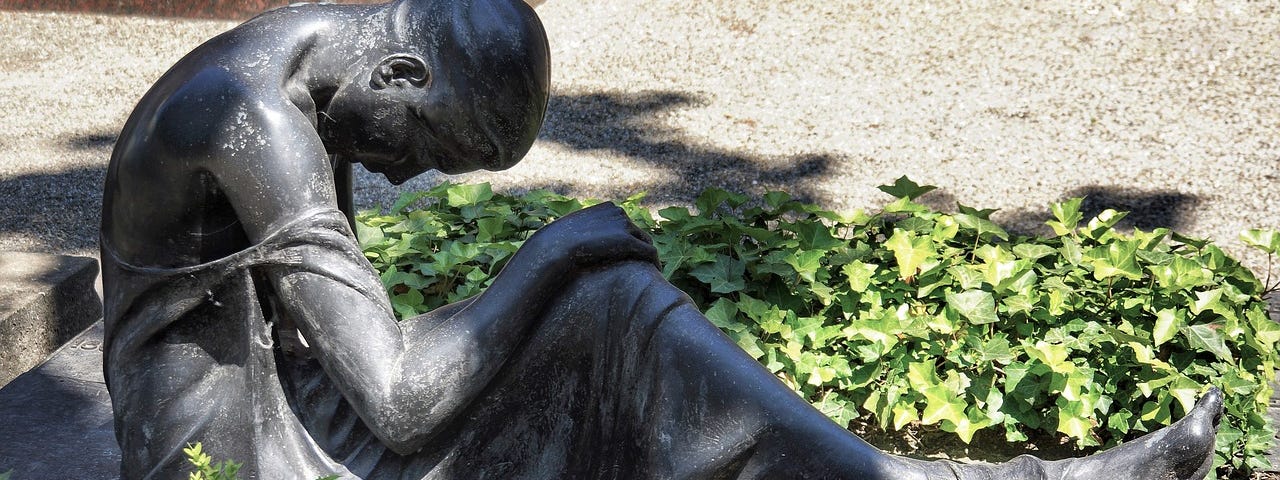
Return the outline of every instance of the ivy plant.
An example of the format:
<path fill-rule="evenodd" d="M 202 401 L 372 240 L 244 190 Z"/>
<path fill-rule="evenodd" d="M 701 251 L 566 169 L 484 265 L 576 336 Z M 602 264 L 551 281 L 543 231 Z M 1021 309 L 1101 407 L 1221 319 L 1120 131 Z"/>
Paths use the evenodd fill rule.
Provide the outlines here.
<path fill-rule="evenodd" d="M 189 444 L 183 451 L 187 461 L 193 465 L 194 469 L 188 476 L 188 480 L 239 480 L 239 471 L 244 465 L 229 459 L 217 462 L 208 454 L 204 452 L 202 443 L 198 442 L 194 444 Z M 331 475 L 317 478 L 317 480 L 339 480 L 339 475 Z M 7 480 L 1 476 L 0 480 Z"/>
<path fill-rule="evenodd" d="M 204 452 L 202 443 L 197 442 L 193 445 L 188 445 L 183 451 L 189 463 L 193 465 L 194 469 L 189 476 L 189 480 L 234 480 L 238 478 L 238 472 L 243 465 L 230 460 L 225 460 L 216 463 L 211 456 Z"/>
<path fill-rule="evenodd" d="M 1222 475 L 1246 475 L 1265 466 L 1274 431 L 1265 412 L 1277 363 L 1280 327 L 1269 318 L 1263 296 L 1276 289 L 1210 242 L 1163 230 L 1123 232 L 1115 227 L 1125 214 L 1110 210 L 1084 219 L 1079 198 L 1050 205 L 1052 236 L 1012 235 L 989 218 L 993 211 L 958 205 L 955 212 L 940 212 L 915 201 L 932 188 L 904 178 L 880 188 L 894 199 L 877 212 L 835 213 L 773 191 L 758 199 L 717 189 L 704 191 L 692 207 L 670 207 L 654 212 L 640 205 L 641 194 L 620 202 L 635 222 L 652 234 L 666 278 L 694 298 L 709 320 L 791 387 L 840 424 L 866 421 L 888 431 L 921 426 L 950 432 L 966 444 L 980 431 L 994 431 L 1013 443 L 1046 438 L 1067 440 L 1083 451 L 1112 446 L 1163 426 L 1184 415 L 1211 384 L 1226 392 L 1226 411 L 1218 436 L 1215 464 Z M 366 255 L 380 273 L 397 313 L 406 318 L 479 293 L 534 230 L 590 203 L 540 190 L 518 196 L 495 194 L 488 184 L 464 185 L 444 183 L 428 191 L 405 194 L 387 211 L 364 211 L 357 216 L 357 233 Z M 1280 233 L 1250 229 L 1241 238 L 1271 255 L 1280 254 Z"/>

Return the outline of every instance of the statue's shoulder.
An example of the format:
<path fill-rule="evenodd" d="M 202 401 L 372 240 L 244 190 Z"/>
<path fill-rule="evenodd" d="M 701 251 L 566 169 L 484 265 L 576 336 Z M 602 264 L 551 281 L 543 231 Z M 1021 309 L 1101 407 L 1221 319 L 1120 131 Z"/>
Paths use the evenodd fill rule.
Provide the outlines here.
<path fill-rule="evenodd" d="M 291 23 L 279 21 L 285 17 L 265 15 L 248 24 L 242 25 L 213 38 L 191 51 L 160 77 L 140 101 L 121 132 L 112 159 L 122 175 L 137 171 L 150 176 L 162 175 L 172 178 L 186 178 L 195 173 L 217 171 L 224 167 L 243 169 L 266 161 L 273 148 L 280 152 L 283 144 L 314 133 L 314 124 L 287 96 L 282 86 L 306 36 Z"/>
<path fill-rule="evenodd" d="M 184 152 L 195 155 L 245 148 L 247 142 L 262 142 L 267 134 L 265 130 L 272 117 L 278 116 L 279 110 L 287 107 L 278 88 L 272 88 L 244 73 L 215 62 L 208 62 L 180 72 L 171 72 L 159 81 L 154 89 L 144 101 L 146 107 L 138 109 L 137 114 L 141 116 L 123 140 L 140 141 L 171 152 Z"/>

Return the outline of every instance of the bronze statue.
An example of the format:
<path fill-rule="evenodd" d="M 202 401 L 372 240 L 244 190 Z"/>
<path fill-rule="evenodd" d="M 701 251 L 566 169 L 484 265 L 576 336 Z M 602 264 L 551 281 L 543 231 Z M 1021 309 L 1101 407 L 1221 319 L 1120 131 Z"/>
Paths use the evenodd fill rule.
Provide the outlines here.
<path fill-rule="evenodd" d="M 920 461 L 885 454 L 823 417 L 714 328 L 655 268 L 656 255 L 646 236 L 613 205 L 598 206 L 561 218 L 532 236 L 484 294 L 397 324 L 385 292 L 350 231 L 349 161 L 399 182 L 432 168 L 448 173 L 509 168 L 529 150 L 542 123 L 550 87 L 546 36 L 533 10 L 518 0 L 401 0 L 383 5 L 299 5 L 267 12 L 197 48 L 168 71 L 141 100 L 119 137 L 107 175 L 101 241 L 106 307 L 106 376 L 114 407 L 124 478 L 186 478 L 182 447 L 198 441 L 216 455 L 245 463 L 241 475 L 260 479 L 309 478 L 325 475 L 381 479 L 520 478 L 1201 478 L 1209 468 L 1222 395 L 1213 389 L 1185 419 L 1138 441 L 1080 460 L 1046 461 L 1024 456 L 999 466 Z"/>

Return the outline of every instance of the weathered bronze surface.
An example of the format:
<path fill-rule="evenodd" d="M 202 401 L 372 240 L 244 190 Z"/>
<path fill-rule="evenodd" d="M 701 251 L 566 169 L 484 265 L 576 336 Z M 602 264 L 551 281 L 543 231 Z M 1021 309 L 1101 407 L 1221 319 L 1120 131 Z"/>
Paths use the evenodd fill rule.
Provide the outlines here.
<path fill-rule="evenodd" d="M 432 168 L 449 173 L 510 168 L 527 152 L 538 133 L 548 100 L 550 67 L 545 33 L 531 8 L 516 0 L 403 0 L 383 5 L 301 5 L 268 12 L 200 46 L 175 65 L 141 100 L 119 137 L 106 178 L 102 246 L 106 316 L 105 374 L 112 398 L 124 478 L 186 478 L 182 447 L 199 441 L 216 456 L 243 462 L 247 479 L 313 478 L 330 474 L 366 478 L 885 478 L 1201 478 L 1208 469 L 1222 395 L 1213 390 L 1186 419 L 1144 439 L 1092 457 L 1051 463 L 1026 456 L 998 466 L 912 460 L 883 453 L 823 417 L 721 334 L 656 270 L 656 255 L 646 236 L 612 205 L 594 207 L 558 220 L 531 237 L 484 294 L 397 324 L 379 279 L 360 251 L 350 229 L 349 164 L 357 163 L 398 183 Z"/>

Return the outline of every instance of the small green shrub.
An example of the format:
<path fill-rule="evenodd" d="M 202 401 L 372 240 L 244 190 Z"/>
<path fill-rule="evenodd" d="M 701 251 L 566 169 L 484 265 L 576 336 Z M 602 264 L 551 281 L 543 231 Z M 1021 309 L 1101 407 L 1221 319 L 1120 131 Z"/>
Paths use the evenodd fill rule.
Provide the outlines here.
<path fill-rule="evenodd" d="M 897 199 L 878 212 L 841 215 L 772 191 L 758 201 L 720 190 L 704 191 L 693 209 L 670 207 L 653 214 L 632 197 L 621 204 L 638 224 L 651 231 L 669 281 L 694 297 L 709 319 L 770 370 L 840 424 L 867 418 L 884 429 L 930 424 L 969 442 L 978 430 L 993 429 L 1015 443 L 1036 435 L 1063 435 L 1080 448 L 1108 447 L 1168 424 L 1185 413 L 1210 384 L 1226 392 L 1226 414 L 1219 433 L 1215 463 L 1223 474 L 1247 474 L 1268 465 L 1262 453 L 1271 447 L 1272 429 L 1265 411 L 1276 366 L 1280 327 L 1268 318 L 1262 297 L 1269 288 L 1214 244 L 1161 229 L 1124 234 L 1114 227 L 1125 214 L 1108 210 L 1091 219 L 1081 218 L 1079 198 L 1051 206 L 1054 237 L 1012 236 L 988 218 L 992 212 L 959 205 L 957 213 L 937 212 L 913 200 L 933 187 L 916 185 L 905 177 L 881 189 Z M 367 211 L 356 217 L 361 244 L 389 291 L 395 310 L 405 318 L 479 293 L 532 231 L 589 203 L 541 191 L 518 197 L 493 194 L 489 186 L 444 184 L 425 192 L 406 194 L 386 213 Z M 1244 240 L 1273 254 L 1280 250 L 1280 235 L 1262 230 L 1246 232 Z"/>
<path fill-rule="evenodd" d="M 202 443 L 198 442 L 193 445 L 189 444 L 183 451 L 188 462 L 195 467 L 188 477 L 189 480 L 239 480 L 238 472 L 242 468 L 241 464 L 228 459 L 218 463 L 214 463 L 213 458 L 203 451 Z M 339 480 L 339 475 L 329 475 L 316 480 Z M 7 480 L 3 476 L 0 480 Z"/>
<path fill-rule="evenodd" d="M 229 460 L 225 460 L 219 463 L 213 463 L 213 458 L 203 452 L 202 444 L 198 442 L 183 449 L 188 461 L 196 468 L 189 475 L 189 480 L 238 480 L 238 471 L 243 465 Z"/>

